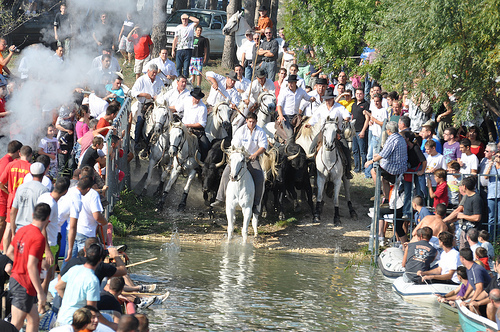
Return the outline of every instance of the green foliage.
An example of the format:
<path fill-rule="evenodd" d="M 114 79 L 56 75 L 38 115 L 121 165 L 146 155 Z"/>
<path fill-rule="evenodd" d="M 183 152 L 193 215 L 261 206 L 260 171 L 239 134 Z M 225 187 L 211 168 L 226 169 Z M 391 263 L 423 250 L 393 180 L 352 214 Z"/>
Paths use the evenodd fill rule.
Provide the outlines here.
<path fill-rule="evenodd" d="M 444 100 L 449 92 L 454 92 L 457 99 L 456 119 L 466 119 L 471 110 L 481 111 L 484 100 L 495 100 L 496 79 L 500 64 L 499 45 L 500 27 L 500 0 L 412 0 L 394 0 L 389 2 L 384 2 L 372 23 L 367 38 L 379 52 L 375 65 L 382 68 L 381 79 L 383 85 L 401 89 L 405 85 L 410 88 L 417 84 L 419 88 L 427 92 L 437 102 Z"/>
<path fill-rule="evenodd" d="M 287 227 L 291 225 L 296 225 L 298 221 L 296 218 L 292 217 L 285 220 L 280 220 L 275 223 L 275 226 L 283 228 Z"/>
<path fill-rule="evenodd" d="M 284 17 L 286 38 L 293 45 L 314 45 L 316 52 L 316 64 L 323 66 L 324 71 L 336 70 L 345 65 L 353 66 L 359 64 L 359 59 L 350 58 L 360 54 L 364 46 L 363 39 L 369 23 L 377 9 L 376 0 L 338 0 L 334 1 L 328 0 L 290 0 L 285 3 L 285 13 Z"/>

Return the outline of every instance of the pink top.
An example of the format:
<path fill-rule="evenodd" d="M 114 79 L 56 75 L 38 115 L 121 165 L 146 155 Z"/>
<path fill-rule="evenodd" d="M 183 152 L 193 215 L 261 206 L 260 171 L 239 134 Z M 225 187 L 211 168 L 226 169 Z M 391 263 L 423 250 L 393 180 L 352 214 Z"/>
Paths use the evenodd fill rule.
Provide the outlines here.
<path fill-rule="evenodd" d="M 78 121 L 76 124 L 76 131 L 77 139 L 79 139 L 84 136 L 83 135 L 89 131 L 89 127 L 88 126 L 85 122 L 81 121 Z"/>

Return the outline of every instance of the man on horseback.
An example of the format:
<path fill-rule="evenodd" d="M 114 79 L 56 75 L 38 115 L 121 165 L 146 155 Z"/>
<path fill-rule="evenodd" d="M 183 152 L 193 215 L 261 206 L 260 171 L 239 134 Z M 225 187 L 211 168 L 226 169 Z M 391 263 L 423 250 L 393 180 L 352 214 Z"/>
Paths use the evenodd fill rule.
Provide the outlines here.
<path fill-rule="evenodd" d="M 345 168 L 344 173 L 348 179 L 352 179 L 351 168 L 351 153 L 347 141 L 343 135 L 343 121 L 350 121 L 351 115 L 341 104 L 335 102 L 335 99 L 332 88 L 327 88 L 324 97 L 325 103 L 318 108 L 309 122 L 306 126 L 313 126 L 317 123 L 319 123 L 323 126 L 327 119 L 337 122 L 338 127 L 340 131 L 337 136 L 336 142 L 338 146 L 342 148 L 338 150 L 344 152 L 340 154 Z M 312 153 L 317 149 L 317 145 L 321 138 L 320 134 L 318 134 L 311 144 L 311 149 L 310 153 Z"/>
<path fill-rule="evenodd" d="M 255 190 L 254 201 L 252 211 L 256 214 L 260 214 L 260 205 L 263 193 L 264 185 L 264 175 L 259 162 L 259 156 L 265 152 L 268 144 L 266 134 L 261 128 L 256 125 L 257 121 L 257 116 L 253 113 L 249 113 L 246 120 L 246 125 L 239 128 L 235 133 L 231 142 L 232 147 L 244 147 L 249 154 L 248 169 L 252 176 L 255 186 Z M 223 173 L 215 202 L 211 204 L 212 207 L 223 206 L 226 194 L 226 188 L 229 181 L 230 166 L 226 165 Z"/>
<path fill-rule="evenodd" d="M 148 68 L 150 64 L 156 64 L 158 68 L 157 74 L 160 79 L 166 84 L 170 84 L 177 77 L 177 73 L 176 68 L 174 62 L 168 59 L 168 52 L 167 48 L 161 48 L 159 57 L 150 60 L 144 68 L 143 72 L 146 73 Z"/>
<path fill-rule="evenodd" d="M 182 122 L 189 130 L 193 134 L 197 136 L 201 155 L 201 160 L 204 161 L 210 148 L 210 143 L 205 134 L 205 129 L 207 122 L 207 108 L 201 99 L 205 96 L 200 87 L 195 87 L 190 94 L 193 98 L 186 98 L 183 103 L 180 103 L 177 111 L 182 117 Z"/>
<path fill-rule="evenodd" d="M 147 74 L 142 76 L 137 79 L 132 88 L 131 91 L 132 96 L 138 100 L 138 107 L 136 113 L 137 118 L 135 132 L 135 146 L 137 150 L 139 146 L 139 142 L 141 138 L 144 124 L 144 110 L 153 103 L 159 93 L 160 93 L 164 83 L 157 77 L 158 68 L 156 64 L 152 63 L 148 68 Z"/>
<path fill-rule="evenodd" d="M 310 102 L 302 101 L 300 107 L 303 115 L 309 117 L 313 116 L 316 112 L 320 105 L 323 104 L 325 92 L 327 87 L 327 79 L 323 78 L 318 78 L 313 90 L 309 94 L 317 100 L 314 102 Z"/>
<path fill-rule="evenodd" d="M 236 90 L 235 85 L 236 81 L 238 81 L 237 74 L 233 71 L 229 72 L 225 77 L 216 73 L 212 71 L 208 71 L 206 75 L 207 79 L 211 84 L 210 94 L 207 99 L 207 103 L 210 110 L 214 106 L 219 102 L 225 101 L 227 98 L 233 110 L 241 101 L 241 97 L 240 93 Z"/>
<path fill-rule="evenodd" d="M 305 100 L 313 103 L 316 99 L 305 92 L 305 90 L 297 86 L 297 82 L 298 80 L 297 75 L 289 75 L 288 82 L 288 87 L 281 90 L 278 98 L 277 107 L 278 115 L 277 124 L 280 124 L 285 133 L 287 143 L 291 143 L 295 141 L 294 130 L 292 123 L 293 120 L 296 115 L 300 114 L 299 109 L 301 100 Z"/>
<path fill-rule="evenodd" d="M 167 92 L 166 100 L 168 101 L 170 111 L 175 115 L 180 104 L 182 104 L 186 98 L 189 99 L 190 95 L 190 91 L 186 87 L 187 82 L 187 78 L 180 74 L 177 78 L 177 86 Z M 181 118 L 183 115 L 177 115 Z"/>
<path fill-rule="evenodd" d="M 262 69 L 256 70 L 257 79 L 253 81 L 249 87 L 245 91 L 242 96 L 244 102 L 248 105 L 249 109 L 251 109 L 253 105 L 257 103 L 258 97 L 263 91 L 266 91 L 274 93 L 275 87 L 273 81 L 267 78 L 266 77 L 266 72 Z"/>

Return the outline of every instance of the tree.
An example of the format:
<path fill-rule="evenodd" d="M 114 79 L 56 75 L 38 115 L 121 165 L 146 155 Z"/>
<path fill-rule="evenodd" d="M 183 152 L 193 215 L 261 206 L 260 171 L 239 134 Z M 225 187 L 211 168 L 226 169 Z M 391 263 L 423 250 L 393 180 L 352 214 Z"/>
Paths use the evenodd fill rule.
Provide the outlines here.
<path fill-rule="evenodd" d="M 154 47 L 153 51 L 153 55 L 155 56 L 159 55 L 160 51 L 162 47 L 166 47 L 167 43 L 166 28 L 166 20 L 165 16 L 166 0 L 154 0 L 153 9 L 153 28 L 152 35 L 153 47 Z"/>
<path fill-rule="evenodd" d="M 309 45 L 315 47 L 317 56 L 315 60 L 318 66 L 322 66 L 324 71 L 328 72 L 346 65 L 351 66 L 358 65 L 352 57 L 360 54 L 364 45 L 363 40 L 369 23 L 377 9 L 376 0 L 361 1 L 357 0 L 290 0 L 285 3 L 284 21 L 288 23 L 284 26 L 285 36 L 292 46 Z"/>
<path fill-rule="evenodd" d="M 246 20 L 250 27 L 254 27 L 255 26 L 254 22 L 255 12 L 255 1 L 253 0 L 244 0 L 243 4 L 244 10 L 244 16 Z"/>
<path fill-rule="evenodd" d="M 498 85 L 496 81 L 500 67 L 500 0 L 474 0 L 394 0 L 389 3 L 384 4 L 377 22 L 371 29 L 369 39 L 378 50 L 380 55 L 376 61 L 382 69 L 381 76 L 382 83 L 401 87 L 404 82 L 410 87 L 417 83 L 418 89 L 424 90 L 438 102 L 447 98 L 447 93 L 454 93 L 457 100 L 455 118 L 460 119 L 467 119 L 472 110 L 481 111 L 484 105 L 499 116 L 499 104 L 496 92 Z"/>
<path fill-rule="evenodd" d="M 222 65 L 227 68 L 233 68 L 237 62 L 236 51 L 235 38 L 234 34 L 225 36 L 224 47 L 222 58 Z M 235 13 L 241 8 L 241 0 L 231 0 L 227 8 L 227 17 L 231 17 Z"/>
<path fill-rule="evenodd" d="M 188 1 L 186 0 L 174 0 L 172 8 L 172 13 L 176 11 L 181 9 L 185 9 L 188 8 Z"/>

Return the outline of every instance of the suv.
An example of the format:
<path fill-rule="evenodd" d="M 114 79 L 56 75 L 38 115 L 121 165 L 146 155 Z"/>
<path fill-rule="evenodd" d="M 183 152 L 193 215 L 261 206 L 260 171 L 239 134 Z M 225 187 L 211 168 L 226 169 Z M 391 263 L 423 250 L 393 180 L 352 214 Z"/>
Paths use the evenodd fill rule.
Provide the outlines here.
<path fill-rule="evenodd" d="M 177 11 L 168 18 L 166 23 L 167 27 L 167 47 L 171 49 L 175 35 L 175 29 L 181 22 L 181 17 L 184 13 L 197 18 L 200 20 L 199 24 L 203 29 L 202 35 L 209 41 L 209 56 L 221 56 L 223 52 L 225 37 L 222 32 L 222 29 L 227 22 L 226 12 L 218 10 L 192 9 L 183 9 Z"/>

